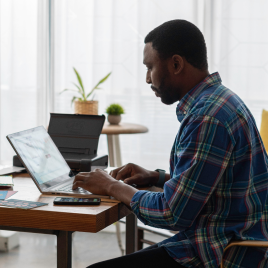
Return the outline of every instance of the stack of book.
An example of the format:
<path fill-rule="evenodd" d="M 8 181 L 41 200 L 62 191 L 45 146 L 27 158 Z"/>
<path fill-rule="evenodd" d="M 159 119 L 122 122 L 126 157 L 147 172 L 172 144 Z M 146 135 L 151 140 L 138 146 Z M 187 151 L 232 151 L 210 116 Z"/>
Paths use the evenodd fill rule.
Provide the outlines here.
<path fill-rule="evenodd" d="M 0 188 L 3 188 L 15 186 L 14 185 L 12 176 L 0 176 Z"/>

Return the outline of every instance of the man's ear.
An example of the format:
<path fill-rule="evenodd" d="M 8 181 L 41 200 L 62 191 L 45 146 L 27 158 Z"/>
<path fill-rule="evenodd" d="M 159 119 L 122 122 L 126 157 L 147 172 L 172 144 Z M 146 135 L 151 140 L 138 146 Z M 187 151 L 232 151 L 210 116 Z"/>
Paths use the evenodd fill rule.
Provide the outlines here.
<path fill-rule="evenodd" d="M 183 70 L 184 66 L 184 59 L 179 55 L 173 55 L 172 58 L 173 71 L 175 75 L 178 75 Z"/>

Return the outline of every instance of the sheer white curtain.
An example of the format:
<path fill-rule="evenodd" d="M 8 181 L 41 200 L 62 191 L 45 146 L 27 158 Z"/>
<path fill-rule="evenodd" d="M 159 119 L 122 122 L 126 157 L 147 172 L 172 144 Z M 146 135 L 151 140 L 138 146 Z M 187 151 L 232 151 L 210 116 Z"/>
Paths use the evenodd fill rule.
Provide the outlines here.
<path fill-rule="evenodd" d="M 158 168 L 167 168 L 170 149 L 179 126 L 175 113 L 176 105 L 167 106 L 161 103 L 145 82 L 145 68 L 142 63 L 144 38 L 148 32 L 163 22 L 177 18 L 189 20 L 197 25 L 205 35 L 208 49 L 209 72 L 219 71 L 225 85 L 229 87 L 246 102 L 256 119 L 259 126 L 262 107 L 268 109 L 268 20 L 266 14 L 268 2 L 264 0 L 164 0 L 40 0 L 0 0 L 1 23 L 0 34 L 1 71 L 0 80 L 1 84 L 0 97 L 1 103 L 0 140 L 1 160 L 11 160 L 13 152 L 5 137 L 9 133 L 48 123 L 49 112 L 72 113 L 71 101 L 72 93 L 58 94 L 65 88 L 73 88 L 72 82 L 76 80 L 72 67 L 76 68 L 80 73 L 86 88 L 90 89 L 101 78 L 112 70 L 112 75 L 103 85 L 103 90 L 99 91 L 95 98 L 99 101 L 99 114 L 104 113 L 107 106 L 114 102 L 122 104 L 126 111 L 122 121 L 144 124 L 150 129 L 148 134 L 120 135 L 123 163 L 133 162 L 151 169 Z M 99 153 L 107 153 L 106 136 L 100 138 Z M 51 39 L 49 39 L 49 14 L 52 19 Z M 49 69 L 50 52 L 54 55 L 52 64 Z M 48 6 L 51 2 L 54 12 L 49 13 Z M 49 51 L 49 40 L 52 47 Z M 48 75 L 52 69 L 52 76 Z M 55 93 L 51 95 L 52 88 Z"/>
<path fill-rule="evenodd" d="M 0 0 L 0 66 L 1 70 L 0 75 L 0 120 L 0 159 L 2 164 L 11 161 L 12 157 L 15 153 L 6 139 L 6 135 L 19 131 L 41 125 L 46 125 L 47 119 L 47 98 L 46 77 L 47 73 L 46 58 L 47 31 L 46 27 L 47 15 L 46 17 L 47 5 L 46 1 L 40 0 Z"/>
<path fill-rule="evenodd" d="M 223 84 L 227 86 L 240 96 L 248 106 L 255 117 L 257 125 L 260 126 L 262 109 L 268 110 L 268 19 L 267 15 L 268 5 L 268 1 L 264 0 L 257 0 L 253 1 L 247 0 L 222 0 L 220 1 L 211 1 L 211 25 L 205 25 L 206 29 L 210 29 L 211 37 L 209 46 L 210 58 L 210 71 L 218 70 L 223 80 Z"/>

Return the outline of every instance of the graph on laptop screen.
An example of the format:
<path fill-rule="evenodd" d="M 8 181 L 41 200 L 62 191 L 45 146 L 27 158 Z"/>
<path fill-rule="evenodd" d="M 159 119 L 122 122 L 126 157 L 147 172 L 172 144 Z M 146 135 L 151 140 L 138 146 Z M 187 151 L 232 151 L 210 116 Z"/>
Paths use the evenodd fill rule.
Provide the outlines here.
<path fill-rule="evenodd" d="M 40 185 L 51 180 L 67 174 L 69 174 L 70 169 L 66 162 L 61 155 L 51 138 L 42 126 L 35 131 L 26 133 L 21 132 L 21 134 L 17 136 L 11 138 L 11 139 L 17 150 L 19 154 L 31 173 L 32 173 Z"/>

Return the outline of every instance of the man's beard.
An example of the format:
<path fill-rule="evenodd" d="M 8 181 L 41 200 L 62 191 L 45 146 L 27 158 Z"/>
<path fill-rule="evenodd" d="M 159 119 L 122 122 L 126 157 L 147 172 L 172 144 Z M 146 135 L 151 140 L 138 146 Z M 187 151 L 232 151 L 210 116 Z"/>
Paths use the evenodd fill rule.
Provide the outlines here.
<path fill-rule="evenodd" d="M 172 92 L 171 88 L 170 88 L 167 86 L 164 85 L 166 84 L 165 82 L 166 78 L 165 80 L 164 76 L 160 84 L 159 88 L 157 88 L 153 86 L 150 87 L 160 96 L 162 103 L 167 104 L 165 105 L 170 105 L 174 103 L 175 102 L 172 97 L 170 93 Z"/>

